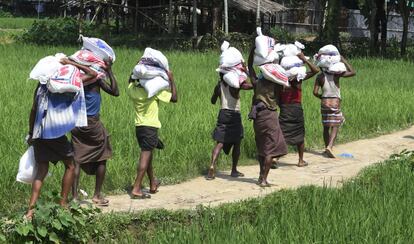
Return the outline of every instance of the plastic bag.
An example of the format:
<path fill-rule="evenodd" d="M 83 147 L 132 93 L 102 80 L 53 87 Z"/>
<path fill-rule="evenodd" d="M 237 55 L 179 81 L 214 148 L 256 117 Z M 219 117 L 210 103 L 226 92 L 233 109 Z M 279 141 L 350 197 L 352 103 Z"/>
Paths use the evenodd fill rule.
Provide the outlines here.
<path fill-rule="evenodd" d="M 37 169 L 34 154 L 34 150 L 33 146 L 30 146 L 23 155 L 20 159 L 18 172 L 16 176 L 16 181 L 23 183 L 30 184 L 33 182 L 36 175 Z"/>

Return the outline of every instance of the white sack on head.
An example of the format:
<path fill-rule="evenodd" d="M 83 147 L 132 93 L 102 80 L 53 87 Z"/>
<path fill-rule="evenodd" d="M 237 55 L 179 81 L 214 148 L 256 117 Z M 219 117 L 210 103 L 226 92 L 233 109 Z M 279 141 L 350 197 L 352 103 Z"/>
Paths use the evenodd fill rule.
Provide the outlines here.
<path fill-rule="evenodd" d="M 33 183 L 37 170 L 34 154 L 34 150 L 33 146 L 30 146 L 20 159 L 18 172 L 15 180 L 22 183 L 31 184 Z"/>
<path fill-rule="evenodd" d="M 247 74 L 243 71 L 239 69 L 233 69 L 233 70 L 223 75 L 223 80 L 230 86 L 234 88 L 240 88 L 240 85 L 247 80 Z"/>
<path fill-rule="evenodd" d="M 113 50 L 104 40 L 97 38 L 93 38 L 81 36 L 83 43 L 83 48 L 88 50 L 92 52 L 100 58 L 105 61 L 113 60 L 111 61 L 115 63 L 116 57 L 115 53 Z"/>
<path fill-rule="evenodd" d="M 341 58 L 340 55 L 328 56 L 330 55 L 315 55 L 314 58 L 316 62 L 316 65 L 322 68 L 328 68 L 333 65 L 340 62 Z"/>
<path fill-rule="evenodd" d="M 233 47 L 230 47 L 230 44 L 226 41 L 225 40 L 221 46 L 221 50 L 222 52 L 219 59 L 219 63 L 220 67 L 227 68 L 235 66 L 243 62 L 244 62 L 243 56 L 239 50 Z"/>
<path fill-rule="evenodd" d="M 335 55 L 340 55 L 339 51 L 334 45 L 331 44 L 327 45 L 326 45 L 319 49 L 318 54 L 323 55 L 323 54 L 326 55 L 334 56 Z"/>
<path fill-rule="evenodd" d="M 294 76 L 296 76 L 296 80 L 299 81 L 303 81 L 301 80 L 305 79 L 307 71 L 305 66 L 300 66 L 302 67 L 294 67 L 286 71 L 287 76 L 290 78 Z"/>
<path fill-rule="evenodd" d="M 285 69 L 287 70 L 294 67 L 300 67 L 304 65 L 303 61 L 298 57 L 296 56 L 290 56 L 282 58 L 280 65 Z"/>
<path fill-rule="evenodd" d="M 144 88 L 148 94 L 148 98 L 150 98 L 157 94 L 161 91 L 164 90 L 166 90 L 170 87 L 169 82 L 161 77 L 158 76 L 151 79 L 142 79 L 139 81 L 140 83 Z"/>
<path fill-rule="evenodd" d="M 281 66 L 277 64 L 272 63 L 270 64 L 265 64 L 258 67 L 261 71 L 265 79 L 266 79 L 277 84 L 287 87 L 291 86 L 290 85 L 288 81 L 288 77 L 285 70 Z"/>
<path fill-rule="evenodd" d="M 254 55 L 253 64 L 257 66 L 259 66 L 263 64 L 268 63 L 278 62 L 280 57 L 278 53 L 274 50 L 272 50 L 268 55 L 266 58 L 262 58 L 262 57 L 258 55 Z"/>
<path fill-rule="evenodd" d="M 61 53 L 58 53 L 54 56 L 48 56 L 41 59 L 38 62 L 35 66 L 30 73 L 29 78 L 32 79 L 37 80 L 42 84 L 46 84 L 47 82 L 50 78 L 52 76 L 57 72 L 59 68 L 63 66 L 59 61 L 63 58 L 67 56 Z"/>
<path fill-rule="evenodd" d="M 275 42 L 275 41 L 273 38 L 263 35 L 260 27 L 257 27 L 256 31 L 258 36 L 255 39 L 255 54 L 261 57 L 262 58 L 267 58 L 267 57 L 272 50 L 274 50 Z"/>
<path fill-rule="evenodd" d="M 336 63 L 331 66 L 326 70 L 328 73 L 335 74 L 341 74 L 347 71 L 345 64 L 341 62 L 337 62 L 339 63 Z"/>
<path fill-rule="evenodd" d="M 158 66 L 166 71 L 169 71 L 169 66 L 167 57 L 161 52 L 160 51 L 147 47 L 149 48 L 146 48 L 140 62 L 142 61 L 143 63 L 145 60 L 145 64 L 153 66 Z"/>
<path fill-rule="evenodd" d="M 283 51 L 283 56 L 285 57 L 296 56 L 301 53 L 304 48 L 304 45 L 299 42 L 296 41 L 295 44 L 289 44 L 285 45 L 285 47 Z"/>
<path fill-rule="evenodd" d="M 148 65 L 145 65 L 141 63 L 139 63 L 133 69 L 131 78 L 134 79 L 152 79 L 158 76 L 164 78 L 162 79 L 168 80 L 169 78 L 165 70 L 160 68 Z"/>

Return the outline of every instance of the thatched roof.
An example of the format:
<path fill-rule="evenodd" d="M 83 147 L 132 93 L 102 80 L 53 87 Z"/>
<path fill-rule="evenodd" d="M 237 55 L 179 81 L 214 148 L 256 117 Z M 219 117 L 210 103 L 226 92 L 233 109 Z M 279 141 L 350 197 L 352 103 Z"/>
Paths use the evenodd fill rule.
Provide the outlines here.
<path fill-rule="evenodd" d="M 237 8 L 244 11 L 257 11 L 257 0 L 229 0 L 229 6 Z M 261 13 L 268 14 L 273 14 L 273 13 L 286 10 L 286 8 L 280 4 L 277 3 L 270 0 L 261 0 L 261 10 L 260 8 Z"/>

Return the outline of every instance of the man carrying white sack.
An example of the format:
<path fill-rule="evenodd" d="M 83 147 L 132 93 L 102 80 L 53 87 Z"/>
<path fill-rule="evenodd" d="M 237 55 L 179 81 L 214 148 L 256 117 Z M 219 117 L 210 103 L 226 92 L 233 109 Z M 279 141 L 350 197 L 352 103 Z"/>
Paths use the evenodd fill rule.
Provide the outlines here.
<path fill-rule="evenodd" d="M 278 78 L 278 80 L 271 80 L 262 75 L 258 80 L 253 67 L 256 45 L 252 47 L 249 55 L 248 66 L 252 83 L 254 87 L 254 92 L 252 108 L 248 118 L 254 121 L 253 125 L 255 133 L 255 139 L 260 170 L 258 182 L 259 186 L 263 187 L 267 187 L 271 186 L 267 179 L 269 173 L 273 158 L 280 157 L 287 154 L 287 147 L 281 130 L 279 125 L 277 109 L 281 91 L 284 83 L 280 82 L 282 79 Z M 287 81 L 287 77 L 283 77 L 283 82 Z M 276 60 L 268 60 L 275 62 Z"/>
<path fill-rule="evenodd" d="M 299 159 L 297 166 L 302 167 L 309 165 L 303 158 L 304 152 L 304 142 L 305 134 L 304 117 L 302 105 L 302 82 L 309 79 L 318 73 L 319 69 L 315 65 L 308 61 L 302 52 L 297 55 L 297 56 L 300 61 L 308 66 L 310 70 L 306 72 L 304 77 L 299 77 L 299 75 L 294 75 L 289 77 L 290 87 L 285 87 L 281 93 L 279 106 L 280 110 L 279 121 L 285 140 L 288 145 L 295 145 L 298 151 Z M 284 62 L 282 58 L 282 67 Z"/>
<path fill-rule="evenodd" d="M 221 151 L 223 148 L 224 153 L 228 155 L 232 149 L 232 164 L 231 177 L 241 177 L 245 175 L 237 170 L 237 166 L 240 154 L 240 146 L 243 135 L 243 128 L 240 109 L 240 90 L 249 90 L 253 88 L 252 84 L 247 82 L 247 72 L 242 55 L 236 48 L 230 48 L 228 42 L 224 42 L 221 48 L 222 50 L 222 54 L 220 58 L 220 66 L 218 70 L 220 79 L 215 87 L 211 99 L 211 104 L 216 104 L 218 98 L 220 98 L 221 110 L 220 108 L 216 126 L 212 134 L 213 140 L 217 142 L 212 152 L 211 163 L 206 179 L 211 180 L 215 178 L 215 169 L 218 158 Z"/>
<path fill-rule="evenodd" d="M 344 118 L 341 109 L 341 102 L 340 85 L 339 81 L 341 77 L 350 77 L 355 76 L 356 73 L 352 66 L 348 63 L 346 59 L 339 55 L 337 48 L 331 45 L 329 45 L 324 47 L 319 51 L 317 61 L 322 70 L 322 72 L 317 76 L 314 87 L 313 93 L 315 97 L 321 99 L 321 111 L 323 128 L 323 136 L 326 149 L 325 150 L 326 155 L 331 158 L 335 158 L 333 150 L 333 146 L 338 134 L 339 128 L 344 123 Z M 321 67 L 323 63 L 328 63 L 330 62 L 325 62 L 321 56 L 326 55 L 328 60 L 338 60 L 341 62 L 333 62 L 332 65 L 339 64 L 343 64 L 346 68 L 344 72 L 339 72 L 332 70 L 332 67 Z"/>
<path fill-rule="evenodd" d="M 32 108 L 29 119 L 29 134 L 28 143 L 33 145 L 37 171 L 32 184 L 32 192 L 26 217 L 30 219 L 33 217 L 36 203 L 44 180 L 48 172 L 49 166 L 49 161 L 55 164 L 59 161 L 63 162 L 65 166 L 65 172 L 62 179 L 62 185 L 60 205 L 67 206 L 68 195 L 73 183 L 75 166 L 73 160 L 73 152 L 72 147 L 65 134 L 76 126 L 82 126 L 86 125 L 86 110 L 84 107 L 84 101 L 83 88 L 81 85 L 81 91 L 75 95 L 71 92 L 63 93 L 56 91 L 52 92 L 51 85 L 53 79 L 56 78 L 58 84 L 62 84 L 62 81 L 66 81 L 63 77 L 70 75 L 76 79 L 73 84 L 79 83 L 85 85 L 92 80 L 96 78 L 97 73 L 88 67 L 74 63 L 64 57 L 60 62 L 64 65 L 59 70 L 46 84 L 39 83 L 35 91 Z M 81 69 L 86 75 L 80 76 Z M 73 69 L 73 74 L 67 71 Z"/>
<path fill-rule="evenodd" d="M 159 102 L 170 103 L 177 103 L 177 91 L 172 72 L 168 70 L 167 76 L 169 87 L 168 91 L 163 89 L 158 91 L 155 95 L 149 96 L 149 92 L 154 92 L 153 87 L 146 87 L 150 89 L 145 89 L 142 79 L 137 79 L 133 72 L 130 78 L 127 93 L 134 106 L 135 114 L 135 132 L 138 144 L 141 150 L 137 172 L 137 175 L 131 193 L 130 192 L 131 199 L 143 199 L 150 198 L 152 194 L 158 193 L 158 188 L 161 183 L 155 176 L 153 169 L 153 149 L 163 149 L 164 145 L 158 136 L 158 129 L 161 128 L 161 123 L 159 119 Z M 157 57 L 162 58 L 166 57 L 158 51 L 150 49 L 146 49 L 148 57 L 151 53 L 155 55 L 150 59 L 159 66 Z M 143 191 L 142 190 L 142 181 L 146 173 L 149 177 L 150 185 L 149 194 Z M 153 80 L 145 83 L 147 84 L 157 82 Z M 164 68 L 168 68 L 166 64 Z"/>

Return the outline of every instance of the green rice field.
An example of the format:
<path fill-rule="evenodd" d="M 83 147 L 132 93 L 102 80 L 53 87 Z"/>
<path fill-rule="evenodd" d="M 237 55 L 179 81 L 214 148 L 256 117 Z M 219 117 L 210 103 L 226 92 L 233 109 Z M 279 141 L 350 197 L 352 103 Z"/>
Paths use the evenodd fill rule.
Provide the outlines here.
<path fill-rule="evenodd" d="M 302 187 L 296 190 L 283 190 L 258 199 L 254 199 L 236 203 L 227 204 L 217 208 L 199 208 L 194 211 L 169 212 L 160 210 L 129 216 L 118 214 L 103 216 L 101 226 L 106 226 L 109 220 L 113 222 L 112 229 L 121 226 L 117 231 L 112 232 L 117 242 L 128 243 L 306 243 L 411 243 L 414 239 L 414 228 L 412 224 L 414 220 L 414 175 L 412 170 L 414 157 L 391 160 L 367 168 L 354 179 L 345 183 L 342 188 L 319 187 L 312 186 Z"/>
<path fill-rule="evenodd" d="M 208 166 L 211 150 L 214 144 L 211 138 L 211 133 L 215 125 L 219 107 L 210 104 L 210 97 L 217 80 L 215 69 L 218 63 L 219 52 L 209 52 L 205 53 L 175 51 L 166 53 L 176 80 L 179 96 L 179 104 L 161 104 L 160 117 L 163 126 L 159 133 L 166 146 L 165 150 L 156 153 L 154 160 L 155 173 L 166 184 L 176 183 L 204 173 Z M 357 77 L 342 80 L 343 111 L 347 120 L 340 132 L 338 142 L 341 143 L 382 134 L 410 126 L 413 122 L 414 100 L 411 95 L 414 88 L 412 80 L 412 64 L 407 62 L 376 59 L 355 59 L 349 61 L 356 67 Z M 2 175 L 0 179 L 0 204 L 1 214 L 7 214 L 26 206 L 30 192 L 30 186 L 15 182 L 19 159 L 26 149 L 24 139 L 28 130 L 28 118 L 36 82 L 27 80 L 29 72 L 40 58 L 60 51 L 70 55 L 78 49 L 71 47 L 42 47 L 18 44 L 0 45 L 0 66 L 1 78 L 0 103 L 4 106 L 0 111 L 2 119 L 0 126 L 0 152 L 1 158 L 0 171 Z M 126 94 L 127 80 L 132 68 L 142 54 L 144 50 L 116 48 L 117 58 L 113 69 L 118 79 L 121 95 L 117 99 L 103 94 L 103 107 L 100 116 L 111 135 L 114 157 L 108 163 L 108 169 L 104 189 L 107 194 L 123 193 L 133 183 L 139 150 L 135 137 L 133 108 Z M 303 100 L 306 124 L 306 141 L 308 150 L 322 148 L 322 128 L 320 120 L 319 101 L 312 96 L 313 79 L 305 82 L 303 89 Z M 242 145 L 241 164 L 254 164 L 255 153 L 254 135 L 251 123 L 247 118 L 252 92 L 242 92 L 242 111 L 244 120 L 245 136 Z M 51 175 L 47 178 L 43 190 L 52 189 L 59 190 L 63 164 L 50 167 Z M 82 177 L 80 187 L 90 193 L 93 191 L 94 177 Z M 230 159 L 223 155 L 220 160 L 220 168 L 229 167 Z M 239 231 L 254 231 L 248 226 L 240 226 Z"/>

